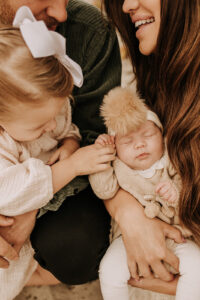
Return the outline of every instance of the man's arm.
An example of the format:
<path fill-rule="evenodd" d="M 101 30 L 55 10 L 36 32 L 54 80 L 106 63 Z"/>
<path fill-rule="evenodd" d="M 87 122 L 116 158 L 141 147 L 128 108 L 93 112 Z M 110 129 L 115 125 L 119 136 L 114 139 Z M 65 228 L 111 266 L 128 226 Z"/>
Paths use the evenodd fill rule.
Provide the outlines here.
<path fill-rule="evenodd" d="M 107 21 L 102 16 L 99 10 L 92 6 L 82 2 L 70 0 L 67 8 L 68 14 L 68 18 L 66 23 L 61 25 L 60 32 L 66 36 L 67 42 L 66 49 L 70 57 L 80 64 L 83 71 L 84 81 L 83 86 L 80 88 L 74 87 L 73 95 L 75 98 L 75 105 L 73 113 L 73 121 L 79 128 L 83 139 L 82 144 L 85 145 L 93 143 L 97 137 L 99 133 L 105 132 L 105 127 L 102 120 L 99 115 L 99 110 L 103 97 L 108 91 L 121 83 L 121 59 L 117 37 L 115 31 L 109 26 Z"/>

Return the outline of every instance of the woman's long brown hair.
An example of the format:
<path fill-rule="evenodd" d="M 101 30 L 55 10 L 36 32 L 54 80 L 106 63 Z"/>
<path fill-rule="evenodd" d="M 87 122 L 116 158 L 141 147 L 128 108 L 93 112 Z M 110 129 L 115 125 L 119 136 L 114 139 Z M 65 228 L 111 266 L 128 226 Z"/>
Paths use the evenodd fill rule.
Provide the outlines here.
<path fill-rule="evenodd" d="M 164 131 L 167 141 L 167 145 L 170 158 L 174 166 L 181 177 L 183 186 L 180 197 L 179 206 L 179 212 L 182 223 L 191 230 L 198 244 L 200 245 L 200 0 L 165 0 L 161 1 L 161 24 L 156 48 L 153 54 L 149 56 L 142 55 L 139 51 L 138 42 L 135 36 L 135 28 L 131 22 L 130 17 L 122 12 L 123 0 L 104 0 L 105 9 L 110 19 L 118 29 L 122 36 L 132 62 L 133 68 L 136 78 L 138 92 L 145 98 L 147 103 L 159 116 L 164 127 Z"/>

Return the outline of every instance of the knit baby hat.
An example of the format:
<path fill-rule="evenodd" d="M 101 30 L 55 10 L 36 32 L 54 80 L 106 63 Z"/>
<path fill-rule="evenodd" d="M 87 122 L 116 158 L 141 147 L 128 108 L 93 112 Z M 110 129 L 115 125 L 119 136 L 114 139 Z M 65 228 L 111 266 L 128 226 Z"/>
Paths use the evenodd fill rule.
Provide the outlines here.
<path fill-rule="evenodd" d="M 144 123 L 148 120 L 153 122 L 162 130 L 162 125 L 159 120 L 156 114 L 148 109 L 144 102 L 131 88 L 123 87 L 117 87 L 113 89 L 104 97 L 102 105 L 100 109 L 100 113 L 103 118 L 109 134 L 114 135 L 116 134 L 121 135 L 126 135 L 132 131 L 136 130 Z"/>

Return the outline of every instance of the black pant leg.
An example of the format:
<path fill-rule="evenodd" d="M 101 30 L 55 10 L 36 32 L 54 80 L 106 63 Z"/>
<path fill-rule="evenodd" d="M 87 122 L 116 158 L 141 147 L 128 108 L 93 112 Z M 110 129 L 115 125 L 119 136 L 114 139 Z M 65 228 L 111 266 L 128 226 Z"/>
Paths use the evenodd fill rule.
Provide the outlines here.
<path fill-rule="evenodd" d="M 81 284 L 98 278 L 98 269 L 100 261 L 106 250 L 109 244 L 110 217 L 105 208 L 102 200 L 98 199 L 93 193 L 90 187 L 89 187 L 77 195 L 67 198 L 58 211 L 54 212 L 49 211 L 37 220 L 35 227 L 31 235 L 31 241 L 36 253 L 35 256 L 40 265 L 49 270 L 59 280 L 67 284 Z"/>

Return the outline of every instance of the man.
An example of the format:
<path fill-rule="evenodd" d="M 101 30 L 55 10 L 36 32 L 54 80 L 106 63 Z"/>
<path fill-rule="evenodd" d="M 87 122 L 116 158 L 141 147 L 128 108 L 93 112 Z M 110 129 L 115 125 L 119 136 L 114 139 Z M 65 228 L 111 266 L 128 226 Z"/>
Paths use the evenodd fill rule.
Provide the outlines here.
<path fill-rule="evenodd" d="M 32 212 L 15 218 L 7 225 L 13 224 L 9 227 L 1 227 L 0 248 L 0 267 L 8 267 L 7 259 L 12 259 L 17 256 L 15 250 L 19 252 L 21 246 L 34 228 L 31 238 L 32 244 L 35 250 L 35 257 L 41 266 L 53 273 L 58 280 L 68 284 L 80 284 L 98 278 L 98 265 L 108 245 L 109 227 L 110 219 L 101 200 L 95 197 L 88 184 L 87 178 L 83 177 L 76 179 L 65 188 L 41 211 L 34 227 L 37 212 Z M 99 116 L 99 109 L 103 96 L 112 88 L 120 84 L 121 74 L 121 63 L 117 39 L 114 32 L 96 9 L 78 0 L 0 0 L 0 21 L 5 24 L 11 24 L 17 9 L 23 5 L 28 5 L 38 20 L 44 20 L 50 30 L 56 30 L 65 36 L 67 40 L 67 54 L 82 67 L 84 78 L 84 83 L 81 89 L 74 88 L 75 107 L 73 113 L 73 122 L 77 124 L 80 129 L 83 139 L 82 146 L 92 143 L 99 133 L 103 133 L 105 129 Z M 43 280 L 36 274 L 31 283 L 36 284 L 49 284 L 58 282 L 50 273 L 38 268 Z M 2 217 L 0 221 L 1 226 L 9 221 Z M 13 249 L 9 244 L 15 245 Z"/>

